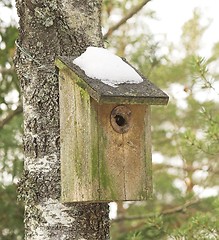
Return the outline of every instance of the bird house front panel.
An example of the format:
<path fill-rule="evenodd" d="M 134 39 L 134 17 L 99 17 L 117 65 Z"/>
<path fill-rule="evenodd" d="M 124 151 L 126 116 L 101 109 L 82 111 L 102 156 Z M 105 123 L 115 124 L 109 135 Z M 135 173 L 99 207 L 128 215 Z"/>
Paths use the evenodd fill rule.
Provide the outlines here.
<path fill-rule="evenodd" d="M 150 148 L 151 144 L 150 125 L 149 126 L 150 116 L 150 107 L 143 105 L 98 104 L 94 102 L 96 110 L 98 113 L 98 122 L 99 152 L 99 172 L 100 194 L 100 200 L 142 200 L 147 199 L 151 192 L 151 152 Z"/>

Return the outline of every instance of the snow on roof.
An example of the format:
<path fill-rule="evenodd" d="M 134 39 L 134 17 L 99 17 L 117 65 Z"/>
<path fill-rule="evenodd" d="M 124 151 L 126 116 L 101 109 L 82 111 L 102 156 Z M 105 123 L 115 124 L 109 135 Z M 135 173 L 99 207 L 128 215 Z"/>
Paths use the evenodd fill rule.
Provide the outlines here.
<path fill-rule="evenodd" d="M 137 84 L 138 83 L 143 82 L 143 80 L 139 74 L 129 65 L 125 62 L 119 57 L 115 55 L 106 49 L 97 47 L 90 46 L 86 49 L 87 50 L 72 62 L 79 67 L 84 71 L 87 76 L 91 78 L 100 80 L 104 83 L 111 86 L 116 87 L 120 84 L 127 83 L 131 84 L 133 83 Z"/>

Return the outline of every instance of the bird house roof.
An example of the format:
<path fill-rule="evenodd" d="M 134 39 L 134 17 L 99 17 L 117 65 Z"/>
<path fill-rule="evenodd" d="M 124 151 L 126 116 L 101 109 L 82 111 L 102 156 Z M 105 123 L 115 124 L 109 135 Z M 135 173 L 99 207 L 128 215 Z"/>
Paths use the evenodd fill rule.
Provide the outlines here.
<path fill-rule="evenodd" d="M 78 66 L 73 63 L 76 57 L 65 57 L 64 56 L 56 58 L 56 65 L 60 71 L 64 71 L 68 74 L 72 74 L 73 80 L 77 84 L 82 88 L 87 91 L 90 96 L 95 100 L 100 103 L 109 103 L 132 104 L 137 104 L 160 105 L 167 105 L 169 97 L 161 90 L 152 83 L 140 73 L 130 64 L 126 60 L 122 59 L 124 62 L 129 64 L 141 77 L 144 81 L 137 83 L 125 83 L 119 84 L 115 87 L 116 86 L 111 86 L 97 79 L 90 77 L 86 75 L 84 70 L 83 70 Z"/>

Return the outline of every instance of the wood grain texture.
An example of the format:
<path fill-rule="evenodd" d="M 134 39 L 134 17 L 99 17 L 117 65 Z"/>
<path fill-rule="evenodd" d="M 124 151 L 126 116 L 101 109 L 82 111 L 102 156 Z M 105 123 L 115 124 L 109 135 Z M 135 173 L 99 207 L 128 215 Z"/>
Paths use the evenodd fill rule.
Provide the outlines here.
<path fill-rule="evenodd" d="M 96 151 L 98 146 L 95 140 L 97 137 L 97 133 L 94 122 L 95 120 L 94 112 L 91 113 L 90 96 L 85 91 L 72 81 L 72 79 L 67 75 L 61 75 L 65 77 L 60 82 L 60 108 L 61 116 L 60 114 L 61 157 L 61 168 L 62 190 L 62 202 L 83 201 L 91 201 L 99 198 L 99 194 L 97 190 L 99 186 L 98 181 L 98 175 L 94 174 L 95 170 L 93 170 L 93 162 L 98 163 L 95 159 L 95 153 L 92 151 Z M 97 179 L 93 179 L 94 176 Z"/>
<path fill-rule="evenodd" d="M 101 174 L 107 178 L 107 187 L 105 187 L 105 182 L 101 179 L 104 177 L 100 177 L 101 195 L 101 199 L 120 200 L 142 200 L 146 199 L 150 196 L 151 190 L 147 191 L 149 184 L 151 187 L 151 176 L 146 175 L 152 171 L 146 168 L 151 168 L 151 152 L 145 152 L 151 148 L 150 137 L 150 133 L 146 134 L 145 129 L 149 130 L 149 126 L 145 126 L 145 117 L 148 113 L 147 109 L 148 107 L 144 105 L 126 105 L 131 109 L 132 113 L 130 121 L 130 128 L 128 132 L 122 134 L 115 131 L 110 124 L 110 112 L 118 105 L 114 104 L 102 104 L 98 106 L 99 120 L 99 124 L 101 131 L 99 135 L 100 140 L 99 144 L 100 144 L 99 148 L 104 147 L 104 151 L 99 151 L 103 154 L 100 157 L 100 165 L 104 165 L 104 169 L 101 169 Z M 147 135 L 148 140 L 147 142 L 148 146 L 146 146 L 145 137 Z"/>

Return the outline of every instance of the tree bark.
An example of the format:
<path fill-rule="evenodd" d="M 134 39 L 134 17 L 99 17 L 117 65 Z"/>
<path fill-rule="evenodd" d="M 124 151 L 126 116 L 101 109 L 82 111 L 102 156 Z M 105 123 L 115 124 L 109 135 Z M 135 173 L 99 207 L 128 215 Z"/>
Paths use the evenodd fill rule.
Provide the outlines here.
<path fill-rule="evenodd" d="M 17 50 L 15 60 L 15 66 L 20 79 L 23 96 L 24 122 L 24 152 L 25 156 L 24 167 L 25 171 L 19 185 L 19 190 L 20 196 L 25 200 L 25 239 L 32 240 L 63 239 L 93 239 L 97 240 L 109 239 L 109 228 L 108 207 L 108 203 L 82 204 L 84 203 L 66 204 L 60 203 L 60 154 L 59 131 L 59 105 L 58 76 L 54 64 L 55 57 L 58 55 L 79 55 L 84 52 L 87 46 L 103 46 L 100 21 L 101 5 L 101 0 L 63 0 L 48 0 L 44 1 L 32 0 L 16 0 L 17 8 L 20 19 L 19 38 L 17 42 Z"/>

